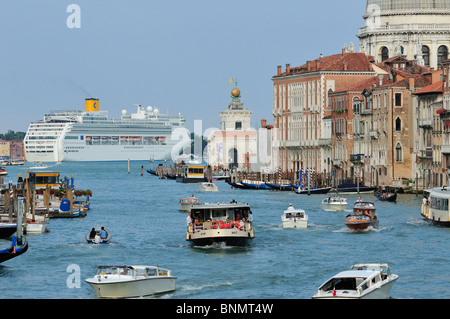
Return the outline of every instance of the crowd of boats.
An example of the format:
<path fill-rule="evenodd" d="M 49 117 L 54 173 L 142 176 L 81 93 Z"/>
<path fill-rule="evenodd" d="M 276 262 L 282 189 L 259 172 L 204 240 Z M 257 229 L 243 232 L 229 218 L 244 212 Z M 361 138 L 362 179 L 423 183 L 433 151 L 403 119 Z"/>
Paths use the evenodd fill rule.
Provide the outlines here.
<path fill-rule="evenodd" d="M 52 218 L 70 218 L 85 217 L 90 207 L 91 192 L 75 190 L 73 177 L 59 180 L 59 172 L 49 171 L 30 171 L 28 176 L 24 181 L 20 175 L 16 185 L 2 185 L 0 207 L 0 238 L 11 238 L 11 245 L 0 250 L 0 263 L 23 254 L 28 250 L 27 233 L 48 231 L 48 220 Z M 229 246 L 243 246 L 250 245 L 255 237 L 252 212 L 250 204 L 236 201 L 213 203 L 202 203 L 199 198 L 193 195 L 179 200 L 179 210 L 186 213 L 186 240 L 194 246 L 214 245 L 216 243 L 224 243 Z M 158 266 L 142 265 L 101 265 L 94 276 L 85 280 L 92 288 L 99 298 L 125 298 L 167 293 L 175 290 L 177 277 L 172 275 L 170 270 Z M 311 298 L 389 298 L 393 283 L 398 279 L 398 275 L 392 274 L 387 263 L 367 263 L 354 265 L 348 270 L 340 272 L 323 283 Z M 230 186 L 236 188 L 293 191 L 299 194 L 325 194 L 320 203 L 321 208 L 328 211 L 347 211 L 350 203 L 338 193 L 330 195 L 331 188 L 305 190 L 300 186 L 265 183 L 233 182 L 229 181 Z M 450 190 L 445 187 L 426 191 L 421 210 L 422 216 L 436 224 L 448 226 Z M 372 201 L 363 201 L 360 197 L 352 206 L 352 211 L 343 218 L 343 224 L 352 231 L 359 232 L 379 228 L 379 222 L 376 212 L 376 204 Z M 307 228 L 309 219 L 307 211 L 289 204 L 280 214 L 281 228 Z M 86 244 L 109 244 L 112 239 L 112 232 L 102 224 L 87 230 L 85 237 Z M 198 191 L 218 191 L 218 187 L 210 180 L 201 180 L 197 177 L 192 177 L 185 170 L 183 182 L 198 183 Z M 385 189 L 371 190 L 379 201 L 395 202 L 398 194 Z M 351 193 L 355 191 L 354 187 L 342 187 L 344 193 Z M 356 191 L 364 190 L 364 185 L 356 185 Z"/>

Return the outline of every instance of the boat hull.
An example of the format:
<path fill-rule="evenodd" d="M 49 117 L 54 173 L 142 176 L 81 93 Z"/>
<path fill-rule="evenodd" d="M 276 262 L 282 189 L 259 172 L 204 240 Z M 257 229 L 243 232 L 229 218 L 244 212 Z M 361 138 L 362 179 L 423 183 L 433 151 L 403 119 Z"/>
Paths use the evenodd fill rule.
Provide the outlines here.
<path fill-rule="evenodd" d="M 106 281 L 99 281 L 95 279 L 87 279 L 86 281 L 94 290 L 98 298 L 129 298 L 153 295 L 167 293 L 176 290 L 176 277 L 167 277 L 159 276 L 154 278 L 138 279 L 134 280 L 110 282 Z"/>
<path fill-rule="evenodd" d="M 229 246 L 245 246 L 249 245 L 254 237 L 254 233 L 253 228 L 246 230 L 240 230 L 236 228 L 232 228 L 230 229 L 214 229 L 200 230 L 195 232 L 190 230 L 189 229 L 186 235 L 186 240 L 190 242 L 196 246 L 206 246 L 211 245 L 215 243 L 225 242 Z"/>
<path fill-rule="evenodd" d="M 286 220 L 282 221 L 282 227 L 285 228 L 307 228 L 307 220 L 302 220 L 299 219 L 295 220 Z"/>
<path fill-rule="evenodd" d="M 9 224 L 0 225 L 0 238 L 8 238 L 10 237 L 16 232 L 17 228 L 17 224 L 15 223 L 7 223 Z"/>
<path fill-rule="evenodd" d="M 312 189 L 310 190 L 303 190 L 297 189 L 297 194 L 327 194 L 331 189 L 331 187 L 329 188 Z"/>
<path fill-rule="evenodd" d="M 388 196 L 383 196 L 381 193 L 375 192 L 374 195 L 378 200 L 382 201 L 395 202 L 397 199 L 397 193 L 391 194 L 386 195 Z"/>
<path fill-rule="evenodd" d="M 17 246 L 16 245 L 15 250 L 13 246 L 11 246 L 8 248 L 0 251 L 0 263 L 2 263 L 10 259 L 14 258 L 23 254 L 28 250 L 28 242 L 25 238 L 25 243 L 21 246 Z"/>
<path fill-rule="evenodd" d="M 356 291 L 341 290 L 337 290 L 334 296 L 332 291 L 319 293 L 313 296 L 312 299 L 389 299 L 390 295 L 393 285 L 398 278 L 398 276 L 394 276 L 391 280 L 378 287 L 375 287 L 366 291 L 361 294 L 356 293 Z"/>
<path fill-rule="evenodd" d="M 374 228 L 378 228 L 379 226 L 379 222 L 378 220 L 374 220 L 372 221 L 345 221 L 345 225 L 349 228 L 353 230 L 364 230 L 368 228 L 370 226 Z"/>

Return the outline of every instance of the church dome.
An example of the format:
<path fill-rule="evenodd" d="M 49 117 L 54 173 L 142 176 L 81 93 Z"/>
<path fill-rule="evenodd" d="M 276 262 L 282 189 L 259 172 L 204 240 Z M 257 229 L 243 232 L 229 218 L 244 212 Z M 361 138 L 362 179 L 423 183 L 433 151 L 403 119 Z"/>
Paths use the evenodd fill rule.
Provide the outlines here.
<path fill-rule="evenodd" d="M 367 0 L 366 14 L 369 14 L 374 11 L 381 11 L 381 13 L 387 12 L 398 11 L 413 11 L 422 10 L 428 12 L 432 11 L 432 12 L 436 13 L 436 10 L 441 11 L 450 11 L 450 0 Z"/>

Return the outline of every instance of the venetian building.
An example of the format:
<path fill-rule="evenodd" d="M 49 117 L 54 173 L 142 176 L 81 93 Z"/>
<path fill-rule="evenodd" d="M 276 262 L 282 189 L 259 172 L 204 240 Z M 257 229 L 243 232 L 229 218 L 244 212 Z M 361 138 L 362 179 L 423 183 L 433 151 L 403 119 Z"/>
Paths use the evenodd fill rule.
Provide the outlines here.
<path fill-rule="evenodd" d="M 251 126 L 252 111 L 244 107 L 244 105 L 241 101 L 241 91 L 236 87 L 231 90 L 231 101 L 226 109 L 223 110 L 219 113 L 221 118 L 220 130 L 213 130 L 208 136 L 208 164 L 212 166 L 222 166 L 226 168 L 238 169 L 242 171 L 259 171 L 270 167 L 272 159 L 271 134 L 269 126 L 265 125 L 265 120 L 261 121 L 265 126 L 257 130 Z"/>
<path fill-rule="evenodd" d="M 418 64 L 435 69 L 441 67 L 443 61 L 447 60 L 450 47 L 450 0 L 367 0 L 366 12 L 363 17 L 366 25 L 360 29 L 357 36 L 360 41 L 360 51 L 373 56 L 378 63 L 395 56 L 403 56 L 409 60 L 415 60 Z"/>

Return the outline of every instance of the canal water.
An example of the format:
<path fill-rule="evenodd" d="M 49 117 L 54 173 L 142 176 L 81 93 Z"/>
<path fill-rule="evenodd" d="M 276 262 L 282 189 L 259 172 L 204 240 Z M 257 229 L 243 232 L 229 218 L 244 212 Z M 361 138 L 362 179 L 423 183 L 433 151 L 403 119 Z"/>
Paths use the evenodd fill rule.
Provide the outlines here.
<path fill-rule="evenodd" d="M 161 180 L 145 171 L 151 166 L 149 162 L 132 162 L 129 174 L 126 162 L 75 163 L 49 164 L 49 170 L 59 170 L 62 176 L 75 177 L 75 189 L 90 189 L 93 193 L 90 209 L 84 219 L 50 219 L 48 234 L 28 234 L 29 250 L 23 255 L 0 264 L 0 299 L 96 299 L 95 291 L 83 280 L 95 274 L 98 265 L 157 265 L 170 269 L 178 278 L 176 292 L 156 297 L 164 299 L 309 299 L 326 279 L 338 272 L 349 268 L 352 264 L 370 262 L 386 262 L 399 277 L 391 292 L 393 299 L 450 299 L 450 229 L 433 226 L 420 216 L 421 195 L 400 194 L 396 203 L 380 202 L 371 194 L 362 195 L 363 200 L 375 201 L 380 228 L 357 233 L 350 231 L 343 223 L 358 195 L 347 195 L 349 210 L 342 212 L 334 212 L 321 209 L 320 202 L 326 195 L 300 195 L 290 192 L 233 189 L 226 183 L 218 183 L 219 193 L 199 193 L 196 184 L 183 184 L 170 180 Z M 229 247 L 225 246 L 193 247 L 185 240 L 187 215 L 178 211 L 178 200 L 195 194 L 203 202 L 228 202 L 234 200 L 249 203 L 254 217 L 255 237 L 250 247 Z M 290 203 L 296 208 L 304 208 L 309 216 L 308 229 L 282 229 L 280 216 Z M 87 245 L 83 236 L 99 223 L 112 231 L 113 237 L 110 245 Z M 9 173 L 4 180 L 16 182 L 18 173 L 24 173 L 24 166 L 6 167 Z M 0 240 L 3 249 L 8 245 L 8 241 Z M 141 166 L 145 167 L 141 177 Z"/>

